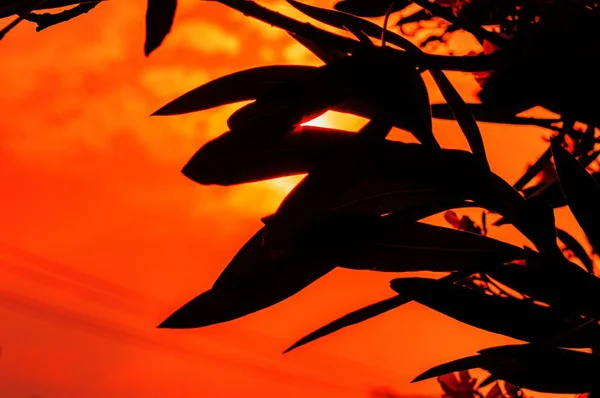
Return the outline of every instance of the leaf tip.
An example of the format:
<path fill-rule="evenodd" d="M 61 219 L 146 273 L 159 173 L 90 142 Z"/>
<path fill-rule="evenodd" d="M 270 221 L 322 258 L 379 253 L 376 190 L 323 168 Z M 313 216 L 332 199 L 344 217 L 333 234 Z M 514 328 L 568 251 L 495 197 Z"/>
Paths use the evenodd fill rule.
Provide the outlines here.
<path fill-rule="evenodd" d="M 171 114 L 168 111 L 168 106 L 164 106 L 153 112 L 150 116 L 167 116 Z"/>
<path fill-rule="evenodd" d="M 432 377 L 428 376 L 428 372 L 425 372 L 416 377 L 411 381 L 411 384 L 426 380 Z"/>

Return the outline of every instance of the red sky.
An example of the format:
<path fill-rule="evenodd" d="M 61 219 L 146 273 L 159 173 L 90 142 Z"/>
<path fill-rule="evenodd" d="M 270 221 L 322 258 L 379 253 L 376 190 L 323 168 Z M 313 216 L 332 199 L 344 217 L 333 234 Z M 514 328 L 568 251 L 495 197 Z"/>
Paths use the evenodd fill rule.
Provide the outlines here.
<path fill-rule="evenodd" d="M 0 200 L 0 271 L 4 276 L 0 282 L 0 397 L 92 397 L 367 397 L 371 389 L 385 385 L 407 395 L 440 394 L 436 381 L 409 385 L 411 379 L 426 368 L 485 347 L 511 341 L 463 325 L 413 304 L 283 356 L 280 352 L 304 334 L 346 312 L 391 294 L 387 286 L 390 276 L 337 270 L 286 302 L 238 321 L 199 330 L 183 331 L 155 330 L 156 325 L 187 300 L 207 289 L 242 244 L 260 227 L 259 218 L 272 212 L 297 178 L 233 187 L 200 187 L 178 172 L 203 142 L 226 131 L 225 119 L 235 106 L 180 117 L 150 118 L 150 114 L 171 99 L 211 79 L 244 68 L 265 64 L 318 62 L 283 33 L 210 2 L 181 1 L 173 33 L 149 59 L 142 56 L 144 1 L 109 1 L 74 21 L 37 33 L 31 25 L 22 24 L 0 43 L 0 110 L 0 182 L 4 188 Z M 481 125 L 493 170 L 512 182 L 545 147 L 538 129 Z M 445 147 L 466 148 L 453 122 L 438 122 L 434 131 Z M 476 83 L 470 75 L 451 76 L 467 100 L 475 101 Z M 332 116 L 321 119 L 339 127 L 356 129 L 362 121 Z M 492 236 L 518 243 L 524 243 L 511 229 L 498 229 Z M 269 1 L 290 15 L 299 15 L 277 1 Z M 432 102 L 440 102 L 440 94 L 430 85 Z M 565 210 L 558 219 L 574 225 Z"/>

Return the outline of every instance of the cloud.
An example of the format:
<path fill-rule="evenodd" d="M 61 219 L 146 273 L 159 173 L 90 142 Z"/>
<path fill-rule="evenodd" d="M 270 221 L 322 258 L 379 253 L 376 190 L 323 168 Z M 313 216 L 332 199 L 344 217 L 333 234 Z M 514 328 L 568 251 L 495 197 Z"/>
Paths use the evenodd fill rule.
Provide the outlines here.
<path fill-rule="evenodd" d="M 235 55 L 240 51 L 241 43 L 239 38 L 222 27 L 212 22 L 201 19 L 190 19 L 178 24 L 168 38 L 170 48 L 181 47 L 199 52 L 203 54 L 212 55 L 224 54 L 229 55 Z"/>
<path fill-rule="evenodd" d="M 169 99 L 173 99 L 183 94 L 192 88 L 208 82 L 211 76 L 207 70 L 203 68 L 196 68 L 177 65 L 164 67 L 152 67 L 145 70 L 140 73 L 139 78 L 143 86 L 158 97 Z"/>

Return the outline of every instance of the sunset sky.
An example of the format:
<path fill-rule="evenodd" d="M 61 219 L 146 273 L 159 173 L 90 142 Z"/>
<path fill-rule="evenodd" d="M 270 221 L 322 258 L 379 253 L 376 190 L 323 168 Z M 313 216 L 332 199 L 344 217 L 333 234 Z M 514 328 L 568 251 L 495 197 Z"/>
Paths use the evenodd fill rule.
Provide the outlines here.
<path fill-rule="evenodd" d="M 441 395 L 436 381 L 409 384 L 411 379 L 432 365 L 512 340 L 471 328 L 413 303 L 366 323 L 348 329 L 284 356 L 280 352 L 305 334 L 351 310 L 393 294 L 388 287 L 389 275 L 337 270 L 294 297 L 274 307 L 236 321 L 199 330 L 175 331 L 154 328 L 171 312 L 209 287 L 238 249 L 260 226 L 260 218 L 271 213 L 299 177 L 233 187 L 202 187 L 185 178 L 179 170 L 202 144 L 226 131 L 225 119 L 238 105 L 177 117 L 148 117 L 171 99 L 209 80 L 245 68 L 268 64 L 320 64 L 283 32 L 247 18 L 214 2 L 181 0 L 173 32 L 150 58 L 143 56 L 144 0 L 111 0 L 80 18 L 36 34 L 34 26 L 23 23 L 0 43 L 0 184 L 0 215 L 4 227 L 0 229 L 0 398 L 258 397 L 273 398 L 368 397 L 371 390 L 384 386 L 406 396 Z M 546 147 L 541 129 L 481 124 L 493 170 L 512 183 Z M 466 148 L 466 142 L 453 122 L 435 122 L 435 134 L 444 147 Z M 477 84 L 471 75 L 450 75 L 467 101 L 475 101 Z M 365 121 L 328 113 L 319 124 L 357 130 Z M 493 229 L 492 236 L 520 244 L 526 243 L 511 228 Z M 558 220 L 578 237 L 582 236 L 565 209 L 560 209 Z M 290 16 L 300 16 L 282 1 L 263 1 Z M 432 102 L 442 102 L 439 92 L 429 83 Z M 331 5 L 329 0 L 311 4 Z M 395 139 L 408 138 L 397 132 Z"/>

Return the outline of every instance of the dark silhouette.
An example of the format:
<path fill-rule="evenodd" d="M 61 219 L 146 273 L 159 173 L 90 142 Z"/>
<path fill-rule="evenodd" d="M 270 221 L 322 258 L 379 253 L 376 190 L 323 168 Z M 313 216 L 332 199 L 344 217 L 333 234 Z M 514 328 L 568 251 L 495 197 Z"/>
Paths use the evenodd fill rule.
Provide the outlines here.
<path fill-rule="evenodd" d="M 203 146 L 183 169 L 184 175 L 201 184 L 231 185 L 305 173 L 306 177 L 285 198 L 276 212 L 263 218 L 263 227 L 242 247 L 211 288 L 183 306 L 160 324 L 160 328 L 194 328 L 230 321 L 268 307 L 289 298 L 336 267 L 383 272 L 428 271 L 449 273 L 440 279 L 400 278 L 390 281 L 393 297 L 350 313 L 299 340 L 288 351 L 414 300 L 463 323 L 521 340 L 523 344 L 487 348 L 474 355 L 434 367 L 418 376 L 415 381 L 438 377 L 447 396 L 478 395 L 467 369 L 482 368 L 492 375 L 479 386 L 504 381 L 504 391 L 495 383 L 488 397 L 522 395 L 520 387 L 542 392 L 579 394 L 600 392 L 600 359 L 593 350 L 600 344 L 600 281 L 594 274 L 593 256 L 600 248 L 600 185 L 586 168 L 596 161 L 597 94 L 600 85 L 594 57 L 597 50 L 598 2 L 590 0 L 521 0 L 517 1 L 465 0 L 341 0 L 332 11 L 291 0 L 287 2 L 309 17 L 353 35 L 353 39 L 288 17 L 246 0 L 217 0 L 221 4 L 286 31 L 324 62 L 324 66 L 273 66 L 250 69 L 219 78 L 185 94 L 158 110 L 154 115 L 177 115 L 248 100 L 255 100 L 232 114 L 228 122 L 230 131 Z M 491 171 L 477 121 L 542 126 L 553 133 L 548 149 L 513 186 Z M 414 2 L 423 9 L 396 22 L 398 26 L 433 19 L 445 25 L 447 35 L 459 30 L 469 32 L 483 44 L 483 53 L 471 56 L 435 55 L 387 28 L 391 16 Z M 159 46 L 171 28 L 176 0 L 148 0 L 146 55 Z M 370 121 L 357 133 L 301 125 L 331 109 L 366 117 Z M 441 149 L 432 130 L 432 117 L 457 120 L 472 151 Z M 482 87 L 479 104 L 466 104 L 443 71 L 476 72 Z M 568 205 L 595 252 L 588 254 L 580 242 L 555 225 L 553 209 Z M 493 225 L 511 224 L 535 246 L 522 248 L 487 237 L 487 219 L 499 215 Z M 30 21 L 34 10 L 66 2 L 17 1 L 0 9 L 1 15 L 15 14 Z M 431 105 L 421 75 L 429 71 L 447 103 Z M 516 114 L 540 105 L 561 116 L 555 119 L 524 118 Z M 393 127 L 409 131 L 421 144 L 406 144 L 385 139 Z M 483 210 L 481 223 L 457 215 L 453 210 L 472 206 Z M 420 219 L 442 212 L 453 229 L 424 224 Z M 384 16 L 383 28 L 363 17 Z M 570 348 L 585 348 L 592 352 L 575 351 Z M 588 125 L 581 131 L 576 122 Z"/>

